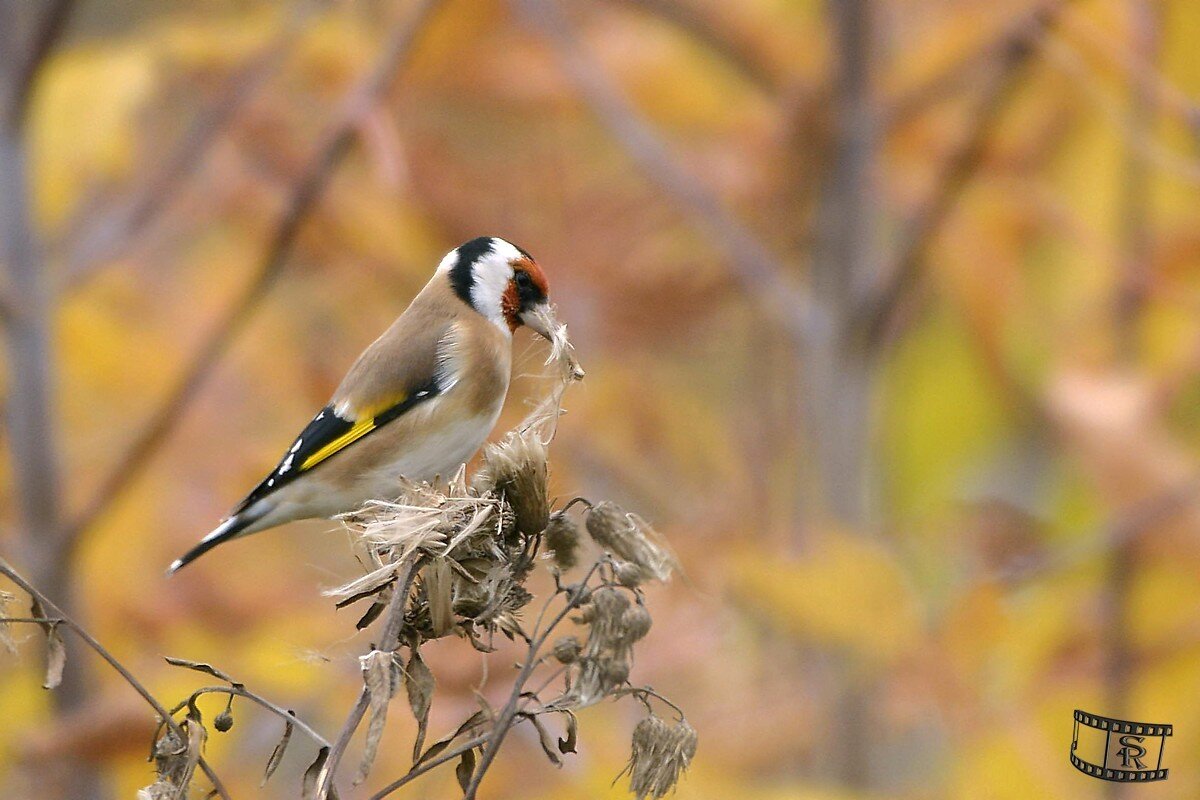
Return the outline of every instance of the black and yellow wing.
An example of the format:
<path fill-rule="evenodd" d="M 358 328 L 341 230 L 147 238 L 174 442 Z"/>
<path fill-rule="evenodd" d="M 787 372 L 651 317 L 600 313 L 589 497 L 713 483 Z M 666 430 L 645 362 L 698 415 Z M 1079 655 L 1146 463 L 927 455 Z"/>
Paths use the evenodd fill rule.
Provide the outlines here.
<path fill-rule="evenodd" d="M 442 390 L 436 376 L 379 412 L 362 416 L 357 419 L 347 419 L 339 415 L 332 404 L 323 408 L 306 426 L 272 472 L 233 509 L 231 516 L 236 515 L 325 462 L 358 441 L 422 403 L 432 399 Z"/>

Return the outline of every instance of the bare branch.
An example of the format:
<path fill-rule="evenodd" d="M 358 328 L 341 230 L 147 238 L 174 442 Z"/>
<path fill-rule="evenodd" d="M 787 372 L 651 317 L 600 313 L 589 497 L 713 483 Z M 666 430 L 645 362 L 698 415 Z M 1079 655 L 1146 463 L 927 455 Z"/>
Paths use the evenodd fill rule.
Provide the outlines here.
<path fill-rule="evenodd" d="M 930 195 L 905 226 L 893 265 L 858 310 L 856 325 L 869 346 L 877 344 L 886 333 L 893 312 L 908 289 L 916 282 L 928 248 L 983 160 L 989 138 L 1012 99 L 1033 53 L 1033 41 L 1037 34 L 1051 25 L 1068 0 L 1052 0 L 1024 21 L 1023 35 L 1010 38 L 994 64 L 991 78 L 983 90 L 976 108 L 970 116 L 971 125 L 955 150 L 943 164 Z"/>
<path fill-rule="evenodd" d="M 380 800 L 401 788 L 408 783 L 432 769 L 452 760 L 471 750 L 484 744 L 488 740 L 488 735 L 479 735 L 443 752 L 437 756 L 421 762 L 402 777 L 384 787 L 371 796 L 370 800 Z"/>
<path fill-rule="evenodd" d="M 74 0 L 48 0 L 38 4 L 6 3 L 0 10 L 0 37 L 3 41 L 3 62 L 12 67 L 5 83 L 0 89 L 0 112 L 9 126 L 18 127 L 23 121 L 38 72 L 43 62 L 59 38 L 73 8 Z M 32 21 L 32 29 L 29 43 L 19 41 L 23 26 L 18 18 L 21 13 L 30 13 L 37 16 Z"/>
<path fill-rule="evenodd" d="M 423 561 L 419 558 L 416 562 L 410 561 L 401 567 L 393 587 L 376 647 L 386 651 L 395 649 L 399 644 L 398 638 L 403 626 L 406 603 L 412 583 Z M 314 800 L 325 800 L 332 791 L 337 769 L 348 746 L 363 718 L 369 705 L 369 693 L 365 685 L 355 705 L 351 710 L 318 776 Z"/>
<path fill-rule="evenodd" d="M 67 615 L 47 597 L 12 568 L 4 559 L 0 558 L 0 573 L 6 577 L 39 603 L 41 608 L 53 619 L 72 630 L 76 636 L 113 668 L 156 712 L 165 725 L 182 739 L 186 739 L 186 734 L 167 710 L 145 687 L 140 681 L 85 629 Z M 212 783 L 219 796 L 225 800 L 231 800 L 219 778 L 201 756 L 199 764 Z"/>
<path fill-rule="evenodd" d="M 242 109 L 280 65 L 297 36 L 312 4 L 301 6 L 307 12 L 291 14 L 284 29 L 269 46 L 252 58 L 225 81 L 215 101 L 197 116 L 172 150 L 124 202 L 109 210 L 95 209 L 84 226 L 67 245 L 69 250 L 60 280 L 64 289 L 78 290 L 101 268 L 109 263 L 160 216 Z"/>
<path fill-rule="evenodd" d="M 711 191 L 679 164 L 658 132 L 635 109 L 632 104 L 600 67 L 587 55 L 558 6 L 546 0 L 510 0 L 525 22 L 546 40 L 591 112 L 650 180 L 692 219 L 693 224 L 705 233 L 723 251 L 744 290 L 795 335 L 806 337 L 827 327 L 822 310 L 812 303 L 804 287 L 787 276 L 792 270 L 770 253 L 757 236 L 727 211 Z"/>
<path fill-rule="evenodd" d="M 180 420 L 184 412 L 275 283 L 292 252 L 298 233 L 356 138 L 360 116 L 389 91 L 434 5 L 434 0 L 419 0 L 411 12 L 396 26 L 372 72 L 349 92 L 337 122 L 324 136 L 316 152 L 293 187 L 257 272 L 199 349 L 177 384 L 156 410 L 69 527 L 66 544 L 68 548 L 127 491 Z"/>

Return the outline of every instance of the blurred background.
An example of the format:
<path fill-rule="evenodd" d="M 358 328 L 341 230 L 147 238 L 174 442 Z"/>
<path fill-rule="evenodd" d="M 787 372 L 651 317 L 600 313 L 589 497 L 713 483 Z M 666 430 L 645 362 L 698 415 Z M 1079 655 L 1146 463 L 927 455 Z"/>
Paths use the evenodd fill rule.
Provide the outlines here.
<path fill-rule="evenodd" d="M 353 610 L 336 612 L 320 591 L 358 573 L 345 537 L 326 522 L 300 523 L 227 546 L 168 582 L 163 569 L 265 474 L 361 350 L 403 309 L 447 249 L 480 234 L 502 235 L 529 249 L 544 267 L 589 377 L 572 390 L 552 453 L 554 494 L 615 500 L 651 519 L 679 553 L 684 577 L 648 592 L 655 623 L 632 673 L 684 706 L 702 741 L 680 799 L 1198 797 L 1200 789 L 1200 255 L 1200 3 L 1184 0 L 346 0 L 338 2 L 7 0 L 0 2 L 0 395 L 0 554 L 84 624 L 166 703 L 205 679 L 165 665 L 163 654 L 211 662 L 332 734 L 360 687 Z M 0 654 L 0 795 L 6 798 L 128 798 L 149 781 L 150 708 L 74 639 L 62 688 L 43 692 L 40 632 L 22 625 L 20 655 Z M 617 798 L 637 708 L 606 704 L 581 715 L 581 753 L 554 770 L 527 729 L 515 732 L 483 787 L 487 798 Z M 1153 788 L 1106 786 L 1068 763 L 1073 709 L 1176 726 L 1164 760 L 1171 778 Z M 231 733 L 211 736 L 206 753 L 236 797 L 295 798 L 312 749 L 298 738 L 267 788 L 258 785 L 280 723 L 243 706 Z M 470 712 L 482 661 L 463 641 L 440 641 L 424 650 L 440 680 L 430 730 L 436 736 Z M 376 788 L 404 772 L 414 726 L 398 700 L 371 783 Z M 520 331 L 516 380 L 498 434 L 523 415 L 546 350 Z M 454 797 L 449 769 L 405 788 L 403 798 Z"/>

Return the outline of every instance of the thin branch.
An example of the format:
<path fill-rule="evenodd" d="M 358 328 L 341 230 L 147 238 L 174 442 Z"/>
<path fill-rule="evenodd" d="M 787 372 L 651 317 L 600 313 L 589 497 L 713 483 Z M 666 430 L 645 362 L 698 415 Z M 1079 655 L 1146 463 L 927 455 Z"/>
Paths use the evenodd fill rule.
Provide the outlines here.
<path fill-rule="evenodd" d="M 917 117 L 932 106 L 970 86 L 977 85 L 979 77 L 1013 48 L 1029 42 L 1041 30 L 1035 20 L 1052 6 L 1061 4 L 1057 0 L 1053 0 L 1024 15 L 976 48 L 970 51 L 930 78 L 908 90 L 885 107 L 880 122 L 881 128 L 888 129 L 902 126 Z"/>
<path fill-rule="evenodd" d="M 13 569 L 4 559 L 0 558 L 0 573 L 6 577 L 39 603 L 42 609 L 53 614 L 52 618 L 73 631 L 76 636 L 113 668 L 154 710 L 172 732 L 182 739 L 187 739 L 186 734 L 163 705 L 150 693 L 140 681 L 85 629 L 67 615 L 54 603 Z M 231 800 L 220 779 L 202 756 L 198 763 L 212 783 L 219 796 L 225 800 Z"/>
<path fill-rule="evenodd" d="M 423 562 L 423 558 L 415 561 L 410 560 L 400 567 L 375 648 L 386 651 L 393 650 L 399 646 L 399 636 L 404 623 L 406 605 L 411 586 Z M 315 800 L 324 800 L 332 791 L 337 769 L 346 750 L 369 706 L 369 692 L 365 684 L 358 699 L 349 714 L 319 774 L 314 795 Z"/>
<path fill-rule="evenodd" d="M 300 730 L 316 743 L 324 747 L 329 747 L 330 743 L 317 731 L 288 710 L 269 701 L 259 695 L 248 690 L 241 683 L 231 686 L 209 686 L 196 690 L 190 697 L 194 699 L 205 694 L 218 693 L 246 698 Z M 185 700 L 174 709 L 176 713 L 188 704 Z"/>
<path fill-rule="evenodd" d="M 61 35 L 74 5 L 74 0 L 48 0 L 41 4 L 29 4 L 40 17 L 35 21 L 32 39 L 25 50 L 21 53 L 16 15 L 22 9 L 22 3 L 7 3 L 2 22 L 11 29 L 6 32 L 15 51 L 5 53 L 5 62 L 13 65 L 3 99 L 3 107 L 0 111 L 6 119 L 8 124 L 16 127 L 23 121 L 40 67 Z"/>
<path fill-rule="evenodd" d="M 432 769 L 454 759 L 471 750 L 484 744 L 488 740 L 488 735 L 484 734 L 475 737 L 428 760 L 422 762 L 400 778 L 381 789 L 370 797 L 369 800 L 379 800 L 391 794 L 411 781 Z"/>
<path fill-rule="evenodd" d="M 858 310 L 855 326 L 862 334 L 869 349 L 877 345 L 887 332 L 892 315 L 907 291 L 916 283 L 928 249 L 982 162 L 997 122 L 1012 100 L 1034 51 L 1034 38 L 1051 25 L 1069 0 L 1053 0 L 1024 21 L 1023 35 L 1009 37 L 994 66 L 992 77 L 983 90 L 976 108 L 970 116 L 971 125 L 954 152 L 944 161 L 928 198 L 904 227 L 894 265 L 887 271 L 881 284 L 875 288 Z"/>
<path fill-rule="evenodd" d="M 289 15 L 284 29 L 269 46 L 252 58 L 224 82 L 216 100 L 196 117 L 172 150 L 122 204 L 106 211 L 96 209 L 89 222 L 69 245 L 69 252 L 60 281 L 65 289 L 77 290 L 102 267 L 109 263 L 158 218 L 201 164 L 233 120 L 282 62 L 299 31 L 304 18 L 315 5 L 311 3 L 302 6 L 305 11 Z"/>
<path fill-rule="evenodd" d="M 395 28 L 372 72 L 348 94 L 341 115 L 325 137 L 289 195 L 286 207 L 275 229 L 259 269 L 199 349 L 174 388 L 155 411 L 68 528 L 66 547 L 70 548 L 127 491 L 176 426 L 190 404 L 275 283 L 294 248 L 298 233 L 356 138 L 360 117 L 390 90 L 435 4 L 434 0 L 419 0 L 411 11 Z"/>
<path fill-rule="evenodd" d="M 591 112 L 648 179 L 689 216 L 693 224 L 711 239 L 724 253 L 743 289 L 788 329 L 805 338 L 828 328 L 823 311 L 812 303 L 806 288 L 787 277 L 792 269 L 776 258 L 752 231 L 729 213 L 707 187 L 679 164 L 661 135 L 641 116 L 621 90 L 586 53 L 558 5 L 546 0 L 509 0 L 525 22 L 545 39 Z"/>
<path fill-rule="evenodd" d="M 544 613 L 554 598 L 550 598 L 543 607 L 537 627 L 533 630 L 525 659 L 506 704 L 495 719 L 492 729 L 487 736 L 481 759 L 465 791 L 463 800 L 474 800 L 484 775 L 493 762 L 518 712 L 525 684 L 542 662 L 538 654 L 550 635 L 569 613 L 576 609 L 585 595 L 584 589 L 605 560 L 596 561 L 578 584 L 579 589 L 567 595 L 567 601 L 563 607 L 547 625 L 539 630 Z"/>

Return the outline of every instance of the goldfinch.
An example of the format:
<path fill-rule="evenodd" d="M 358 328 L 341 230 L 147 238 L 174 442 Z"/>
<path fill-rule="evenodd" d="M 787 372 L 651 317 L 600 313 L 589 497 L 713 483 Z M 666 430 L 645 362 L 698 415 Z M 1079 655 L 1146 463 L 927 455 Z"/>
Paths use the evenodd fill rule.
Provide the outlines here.
<path fill-rule="evenodd" d="M 293 442 L 272 472 L 239 503 L 222 523 L 168 568 L 171 574 L 219 544 L 298 519 L 330 517 L 353 510 L 372 499 L 392 499 L 398 494 L 400 476 L 418 482 L 451 475 L 479 449 L 498 419 L 510 381 L 513 332 L 523 324 L 549 340 L 548 281 L 529 253 L 498 237 L 479 237 L 463 244 L 444 256 L 433 277 L 396 321 L 359 356 L 329 401 Z"/>

